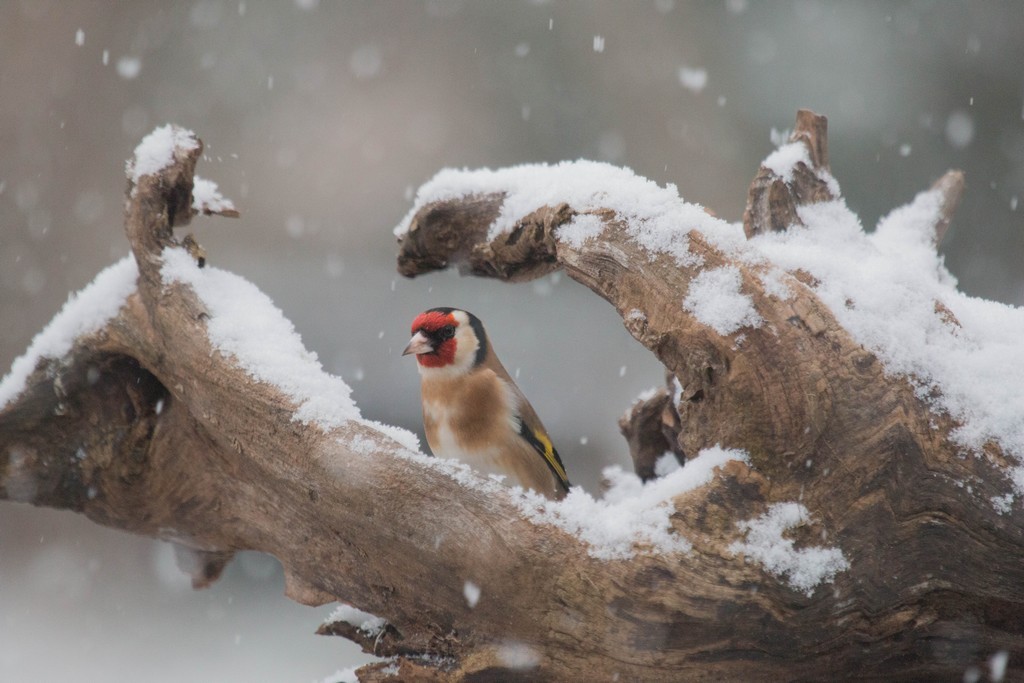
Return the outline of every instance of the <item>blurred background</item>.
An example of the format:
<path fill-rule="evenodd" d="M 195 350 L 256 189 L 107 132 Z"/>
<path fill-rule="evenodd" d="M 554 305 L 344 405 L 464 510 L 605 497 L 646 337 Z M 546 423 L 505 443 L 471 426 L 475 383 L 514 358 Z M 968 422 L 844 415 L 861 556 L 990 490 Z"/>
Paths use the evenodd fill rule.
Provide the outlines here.
<path fill-rule="evenodd" d="M 596 492 L 602 467 L 629 462 L 615 422 L 639 392 L 662 382 L 660 366 L 625 332 L 612 307 L 559 274 L 516 287 L 444 273 L 408 282 L 395 274 L 393 226 L 407 213 L 416 188 L 443 167 L 475 167 L 586 158 L 627 166 L 730 220 L 740 220 L 748 184 L 771 147 L 772 130 L 789 128 L 800 106 L 829 116 L 832 172 L 867 229 L 953 166 L 966 170 L 969 189 L 941 251 L 966 293 L 1015 305 L 1024 304 L 1024 231 L 1018 202 L 1024 195 L 1024 6 L 1013 2 L 765 2 L 438 0 L 345 2 L 224 0 L 115 2 L 0 0 L 0 367 L 5 371 L 72 292 L 129 251 L 121 229 L 125 162 L 142 136 L 168 121 L 196 130 L 207 146 L 198 174 L 216 181 L 242 212 L 241 220 L 197 218 L 193 227 L 212 264 L 249 278 L 275 300 L 328 370 L 345 377 L 365 416 L 419 430 L 418 377 L 412 360 L 400 357 L 413 315 L 429 306 L 454 305 L 474 311 L 487 323 L 496 348 L 550 429 L 574 481 Z M 246 552 L 213 588 L 195 594 L 176 570 L 169 545 L 98 527 L 75 515 L 0 502 L 0 679 L 12 681 L 319 681 L 366 658 L 343 640 L 312 635 L 331 608 L 309 609 L 285 600 L 280 567 L 272 557 Z"/>

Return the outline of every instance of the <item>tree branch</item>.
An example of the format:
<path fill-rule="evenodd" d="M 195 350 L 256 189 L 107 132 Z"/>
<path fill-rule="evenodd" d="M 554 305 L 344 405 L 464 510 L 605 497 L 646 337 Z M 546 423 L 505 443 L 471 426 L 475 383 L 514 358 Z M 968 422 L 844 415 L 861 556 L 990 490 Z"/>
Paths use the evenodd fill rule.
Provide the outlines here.
<path fill-rule="evenodd" d="M 139 270 L 138 283 L 117 314 L 98 330 L 78 337 L 68 352 L 58 357 L 41 357 L 20 394 L 0 411 L 0 445 L 15 456 L 0 464 L 0 492 L 4 498 L 79 511 L 99 523 L 176 542 L 199 552 L 190 570 L 199 586 L 206 583 L 229 554 L 247 548 L 272 553 L 283 563 L 288 596 L 310 605 L 340 599 L 388 619 L 388 637 L 374 644 L 378 654 L 417 654 L 443 658 L 443 675 L 457 678 L 494 670 L 505 662 L 504 647 L 522 648 L 531 676 L 559 678 L 603 664 L 638 673 L 660 657 L 655 652 L 630 655 L 628 643 L 643 632 L 643 625 L 617 625 L 606 609 L 606 599 L 664 614 L 665 607 L 647 605 L 654 593 L 629 589 L 637 571 L 684 576 L 699 569 L 657 556 L 632 563 L 610 563 L 591 558 L 584 543 L 556 527 L 527 521 L 517 496 L 483 479 L 469 487 L 426 459 L 401 455 L 408 450 L 372 424 L 355 418 L 329 430 L 295 421 L 298 406 L 277 387 L 254 379 L 233 356 L 212 345 L 207 330 L 217 317 L 191 287 L 164 277 L 168 249 L 177 248 L 171 227 L 187 216 L 190 175 L 202 147 L 193 139 L 175 147 L 172 163 L 130 188 L 125 226 Z M 463 595 L 466 580 L 483 587 L 479 602 L 470 608 Z M 699 599 L 686 580 L 677 592 L 683 601 Z M 752 580 L 754 572 L 740 568 L 737 575 Z"/>
<path fill-rule="evenodd" d="M 940 218 L 935 225 L 934 242 L 940 245 L 952 221 L 953 216 L 960 202 L 965 186 L 965 176 L 963 172 L 958 170 L 952 170 L 947 172 L 933 184 L 931 189 L 940 193 L 942 203 L 940 213 Z"/>
<path fill-rule="evenodd" d="M 986 457 L 964 459 L 950 432 L 957 426 L 948 416 L 935 413 L 906 379 L 889 374 L 878 359 L 855 342 L 816 295 L 814 278 L 799 270 L 782 277 L 791 297 L 782 299 L 765 290 L 766 268 L 736 259 L 708 240 L 708 231 L 679 225 L 690 255 L 682 260 L 643 248 L 616 210 L 584 210 L 602 221 L 598 236 L 579 248 L 573 239 L 558 239 L 560 226 L 569 229 L 580 210 L 566 205 L 541 208 L 495 236 L 490 227 L 498 208 L 468 218 L 459 211 L 460 200 L 430 202 L 412 220 L 415 231 L 400 241 L 400 272 L 413 276 L 452 262 L 471 273 L 515 280 L 523 273 L 541 274 L 558 266 L 614 305 L 631 334 L 654 353 L 671 373 L 667 390 L 634 407 L 623 423 L 640 475 L 650 478 L 654 458 L 669 449 L 689 457 L 716 443 L 746 450 L 760 483 L 744 502 L 799 500 L 850 556 L 851 570 L 835 579 L 833 594 L 804 603 L 778 602 L 772 634 L 787 641 L 792 664 L 788 678 L 826 676 L 826 669 L 800 668 L 816 657 L 832 669 L 891 679 L 953 674 L 996 650 L 1024 653 L 1018 625 L 1024 615 L 1019 508 L 1005 514 L 973 502 L 1002 496 L 1007 490 L 1006 459 L 994 443 L 986 445 Z M 806 159 L 795 162 L 788 182 L 763 165 L 752 185 L 743 227 L 747 238 L 799 224 L 798 207 L 835 199 L 828 163 L 825 118 L 801 110 L 791 141 L 806 147 Z M 739 335 L 720 335 L 677 304 L 700 273 L 730 265 L 741 273 L 741 291 L 751 298 L 764 323 Z M 935 233 L 940 239 L 963 188 L 963 173 L 950 172 L 932 188 L 942 195 Z M 446 233 L 440 219 L 461 225 L 458 250 L 431 236 Z M 500 208 L 501 194 L 472 201 Z M 974 481 L 972 496 L 961 495 L 958 482 Z M 742 641 L 743 624 L 733 624 L 735 641 Z M 531 263 L 517 262 L 524 255 L 543 254 Z"/>
<path fill-rule="evenodd" d="M 748 462 L 728 461 L 708 483 L 675 495 L 670 531 L 690 549 L 671 553 L 637 546 L 629 559 L 599 559 L 592 545 L 514 492 L 412 453 L 394 431 L 353 415 L 335 422 L 301 418 L 301 402 L 210 339 L 212 326 L 224 316 L 189 283 L 167 277 L 168 260 L 178 254 L 173 228 L 191 217 L 192 173 L 202 145 L 182 137 L 168 164 L 130 186 L 125 226 L 138 270 L 137 286 L 114 316 L 55 357 L 42 356 L 18 396 L 0 409 L 0 497 L 75 510 L 105 525 L 170 540 L 197 551 L 190 570 L 198 586 L 212 580 L 233 552 L 250 548 L 274 554 L 284 565 L 288 595 L 309 605 L 339 599 L 385 618 L 389 626 L 371 640 L 340 624 L 323 630 L 353 638 L 369 651 L 394 656 L 407 680 L 595 680 L 619 673 L 621 679 L 821 679 L 840 671 L 880 679 L 948 677 L 999 649 L 1021 654 L 1024 593 L 1020 507 L 1003 514 L 974 502 L 1004 493 L 1003 454 L 992 444 L 984 457 L 963 458 L 949 437 L 953 420 L 934 413 L 906 380 L 891 375 L 842 328 L 805 273 L 782 273 L 740 260 L 721 238 L 678 222 L 670 246 L 656 250 L 638 238 L 635 225 L 614 208 L 555 202 L 519 216 L 511 230 L 490 234 L 509 196 L 502 191 L 430 204 L 418 211 L 400 242 L 399 270 L 410 276 L 455 264 L 474 274 L 522 281 L 561 268 L 617 307 L 629 332 L 656 355 L 670 373 L 666 389 L 632 412 L 624 427 L 647 476 L 660 444 L 690 465 L 715 444 L 746 451 Z M 842 549 L 850 566 L 828 585 L 796 590 L 744 557 L 742 524 L 798 502 L 810 513 L 788 532 L 802 549 L 827 543 Z M 723 335 L 679 304 L 702 273 L 733 268 L 763 324 Z M 782 189 L 793 207 L 824 200 L 829 181 L 823 119 L 800 117 L 809 160 Z M 758 202 L 750 225 L 781 225 L 779 204 Z M 569 240 L 563 230 L 596 223 L 600 234 Z M 792 296 L 779 298 L 765 282 L 775 273 Z M 482 589 L 473 606 L 463 597 L 467 581 Z M 976 495 L 967 498 L 955 483 L 970 480 Z M 366 681 L 383 677 L 381 666 L 364 670 Z"/>
<path fill-rule="evenodd" d="M 744 231 L 747 237 L 772 231 L 781 232 L 791 226 L 803 224 L 797 212 L 797 206 L 835 199 L 834 194 L 827 181 L 830 177 L 827 138 L 827 119 L 808 110 L 798 110 L 795 127 L 789 139 L 791 144 L 800 145 L 806 150 L 806 159 L 796 163 L 788 180 L 778 175 L 772 168 L 762 165 L 750 187 L 743 219 Z"/>

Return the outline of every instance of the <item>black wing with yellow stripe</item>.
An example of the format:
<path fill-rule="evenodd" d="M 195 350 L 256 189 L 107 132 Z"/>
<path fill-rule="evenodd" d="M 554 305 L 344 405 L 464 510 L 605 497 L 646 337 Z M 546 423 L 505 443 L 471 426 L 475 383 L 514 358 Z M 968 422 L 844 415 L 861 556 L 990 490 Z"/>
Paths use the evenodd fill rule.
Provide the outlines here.
<path fill-rule="evenodd" d="M 520 419 L 520 434 L 544 459 L 566 492 L 569 490 L 570 484 L 564 466 L 558 453 L 548 436 L 541 430 L 536 430 L 527 425 L 525 421 Z"/>

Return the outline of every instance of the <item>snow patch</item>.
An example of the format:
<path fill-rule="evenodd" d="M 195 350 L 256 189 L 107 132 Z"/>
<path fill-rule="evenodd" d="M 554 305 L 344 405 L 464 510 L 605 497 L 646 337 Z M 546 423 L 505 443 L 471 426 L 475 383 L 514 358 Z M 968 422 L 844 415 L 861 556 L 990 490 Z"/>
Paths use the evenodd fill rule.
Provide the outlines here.
<path fill-rule="evenodd" d="M 343 622 L 350 624 L 368 637 L 373 638 L 380 634 L 387 624 L 386 620 L 344 603 L 339 603 L 338 607 L 334 609 L 324 623 Z"/>
<path fill-rule="evenodd" d="M 788 301 L 793 295 L 789 285 L 784 281 L 785 275 L 782 271 L 776 269 L 772 269 L 767 272 L 759 274 L 759 278 L 766 294 L 783 301 Z"/>
<path fill-rule="evenodd" d="M 661 478 L 644 483 L 636 475 L 617 466 L 607 468 L 602 472 L 610 486 L 601 499 L 596 499 L 579 487 L 574 487 L 562 501 L 552 501 L 533 491 L 504 485 L 475 471 L 466 464 L 456 460 L 431 457 L 412 450 L 398 451 L 397 456 L 444 473 L 468 488 L 490 495 L 512 495 L 513 501 L 525 516 L 535 523 L 553 525 L 584 541 L 591 556 L 600 559 L 627 559 L 644 550 L 663 554 L 689 551 L 689 541 L 673 533 L 669 519 L 674 509 L 672 501 L 678 495 L 708 483 L 714 478 L 715 470 L 731 460 L 749 463 L 749 456 L 742 451 L 716 447 L 702 450 L 698 456 Z"/>
<path fill-rule="evenodd" d="M 166 287 L 178 281 L 191 287 L 207 309 L 206 328 L 211 344 L 225 356 L 233 356 L 238 364 L 253 378 L 276 386 L 299 406 L 292 419 L 306 424 L 313 423 L 324 429 L 336 428 L 348 421 L 360 419 L 360 412 L 351 398 L 351 390 L 340 377 L 330 375 L 323 370 L 315 353 L 306 350 L 293 326 L 267 296 L 251 283 L 237 275 L 211 267 L 201 269 L 183 248 L 168 247 L 163 252 L 162 280 Z"/>
<path fill-rule="evenodd" d="M 673 404 L 678 409 L 681 404 L 684 388 L 676 375 L 672 375 L 671 382 Z"/>
<path fill-rule="evenodd" d="M 761 162 L 761 166 L 767 168 L 780 177 L 787 183 L 793 182 L 795 169 L 799 163 L 805 164 L 809 169 L 813 168 L 807 147 L 802 141 L 786 141 L 790 135 L 790 131 L 777 131 L 772 128 L 772 139 L 779 147 Z M 834 197 L 838 197 L 842 194 L 837 180 L 826 169 L 814 169 L 815 175 L 824 182 Z"/>
<path fill-rule="evenodd" d="M 663 187 L 626 169 L 599 162 L 581 160 L 554 164 L 530 164 L 495 170 L 488 169 L 470 170 L 443 169 L 419 189 L 413 207 L 394 231 L 397 237 L 407 232 L 417 211 L 430 203 L 491 194 L 505 194 L 499 214 L 490 227 L 488 239 L 492 239 L 513 228 L 520 219 L 542 206 L 556 206 L 565 202 L 581 214 L 609 208 L 625 224 L 630 236 L 648 251 L 673 255 L 680 265 L 699 265 L 700 259 L 689 251 L 688 230 L 697 229 L 717 243 L 740 244 L 743 240 L 742 229 L 709 215 L 701 206 L 682 201 L 674 184 Z M 558 234 L 565 240 L 592 236 L 597 227 L 585 219 L 581 225 Z"/>
<path fill-rule="evenodd" d="M 138 184 L 141 177 L 157 173 L 173 163 L 175 150 L 179 148 L 186 150 L 193 150 L 198 148 L 199 144 L 198 140 L 192 131 L 168 124 L 164 126 L 157 128 L 143 139 L 135 149 L 133 159 L 127 163 L 126 172 L 134 184 Z"/>
<path fill-rule="evenodd" d="M 232 200 L 223 197 L 215 181 L 208 180 L 197 175 L 194 180 L 192 208 L 199 212 L 205 212 L 218 213 L 224 211 L 232 211 L 236 210 Z"/>
<path fill-rule="evenodd" d="M 749 242 L 757 257 L 790 272 L 801 268 L 817 281 L 814 291 L 856 341 L 879 358 L 888 374 L 907 378 L 935 411 L 949 415 L 960 424 L 951 437 L 968 452 L 979 452 L 989 439 L 1018 463 L 1006 473 L 1017 495 L 1024 495 L 1024 393 L 1024 309 L 968 296 L 956 289 L 957 284 L 933 245 L 933 228 L 941 211 L 942 194 L 932 190 L 918 194 L 908 205 L 896 209 L 880 220 L 874 233 L 866 234 L 857 218 L 841 200 L 800 207 L 799 216 L 806 227 L 756 236 Z M 1010 503 L 1008 497 L 991 500 L 1000 510 Z"/>
<path fill-rule="evenodd" d="M 450 458 L 440 458 L 426 455 L 417 448 L 408 448 L 393 453 L 399 458 L 411 461 L 420 466 L 426 467 L 442 473 L 464 486 L 477 491 L 493 495 L 517 491 L 522 492 L 521 488 L 504 486 L 501 482 L 502 477 L 492 476 L 486 476 L 482 473 L 475 470 L 464 462 Z"/>
<path fill-rule="evenodd" d="M 781 579 L 785 577 L 789 586 L 811 598 L 815 587 L 824 582 L 831 582 L 837 573 L 849 569 L 849 563 L 839 548 L 813 547 L 796 549 L 792 540 L 783 537 L 783 532 L 810 522 L 810 514 L 803 505 L 793 502 L 773 504 L 765 514 L 753 520 L 737 522 L 737 527 L 745 533 L 745 540 L 735 542 L 729 546 L 730 552 L 740 553 L 762 565 L 767 572 Z"/>
<path fill-rule="evenodd" d="M 42 358 L 60 358 L 70 351 L 76 338 L 100 329 L 119 312 L 126 299 L 135 290 L 138 273 L 134 257 L 128 256 L 100 272 L 91 283 L 77 293 L 72 293 L 58 314 L 35 336 L 26 352 L 14 361 L 9 372 L 0 383 L 0 410 L 24 390 L 28 378 Z"/>
<path fill-rule="evenodd" d="M 633 403 L 634 406 L 639 403 L 643 403 L 648 401 L 655 397 L 661 389 L 659 386 L 654 386 L 642 391 L 634 398 Z"/>
<path fill-rule="evenodd" d="M 909 204 L 890 213 L 869 236 L 842 199 L 798 207 L 802 226 L 745 239 L 740 225 L 724 223 L 679 198 L 674 185 L 663 188 L 624 169 L 589 161 L 471 171 L 443 170 L 420 188 L 410 212 L 395 231 L 399 236 L 407 230 L 415 213 L 428 203 L 477 195 L 504 194 L 503 204 L 488 233 L 491 238 L 512 228 L 521 218 L 541 206 L 567 203 L 582 215 L 609 208 L 634 240 L 651 252 L 672 254 L 680 265 L 700 266 L 700 258 L 689 251 L 688 231 L 697 230 L 730 259 L 761 269 L 759 278 L 768 296 L 786 300 L 795 294 L 788 275 L 801 269 L 817 282 L 809 286 L 859 344 L 878 357 L 889 374 L 908 378 L 937 412 L 948 414 L 960 424 L 952 438 L 967 452 L 978 452 L 989 439 L 999 445 L 1016 463 L 1005 473 L 1017 499 L 1024 494 L 1024 393 L 1024 309 L 969 297 L 960 292 L 933 245 L 932 230 L 941 209 L 942 195 L 934 190 L 920 194 Z M 685 306 L 702 321 L 724 334 L 762 323 L 748 296 L 743 295 L 735 267 L 699 274 L 691 283 Z M 762 164 L 787 181 L 798 163 L 811 163 L 804 142 L 784 142 L 787 133 L 773 135 L 779 146 Z M 578 249 L 599 234 L 597 224 L 581 218 L 558 233 L 563 243 Z M 818 174 L 839 198 L 839 187 L 831 175 L 819 169 Z M 991 501 L 1002 510 L 1012 501 L 1005 494 Z M 675 385 L 677 401 L 682 389 Z"/>
<path fill-rule="evenodd" d="M 292 324 L 263 292 L 242 277 L 213 267 L 200 268 L 184 249 L 170 247 L 164 250 L 161 274 L 165 286 L 178 282 L 189 285 L 207 308 L 207 334 L 212 345 L 223 354 L 233 356 L 238 364 L 253 378 L 274 385 L 297 405 L 293 420 L 330 430 L 351 421 L 359 423 L 394 440 L 402 447 L 414 452 L 419 450 L 419 439 L 408 430 L 362 418 L 359 410 L 351 397 L 351 389 L 342 379 L 323 370 L 316 353 L 307 350 Z M 379 443 L 371 436 L 357 434 L 339 442 L 353 452 L 367 454 L 389 449 L 388 445 Z"/>
<path fill-rule="evenodd" d="M 294 419 L 330 430 L 352 419 L 382 433 L 410 451 L 419 451 L 418 438 L 407 430 L 362 419 L 343 380 L 323 371 L 315 354 L 306 350 L 292 325 L 263 293 L 242 277 L 214 268 L 200 269 L 189 254 L 182 248 L 166 248 L 163 253 L 164 264 L 161 273 L 165 286 L 177 282 L 190 285 L 208 310 L 207 330 L 211 343 L 223 353 L 233 355 L 241 366 L 255 379 L 276 385 L 298 405 Z M 128 256 L 99 273 L 89 285 L 70 296 L 61 310 L 33 340 L 24 354 L 17 358 L 0 383 L 0 410 L 24 391 L 27 380 L 42 358 L 62 358 L 70 351 L 76 339 L 99 330 L 118 313 L 129 295 L 135 291 L 138 273 L 135 258 Z M 381 447 L 366 437 L 354 437 L 347 446 L 355 452 L 373 452 Z"/>
<path fill-rule="evenodd" d="M 807 148 L 804 143 L 798 141 L 784 144 L 780 146 L 762 161 L 762 166 L 770 170 L 786 182 L 792 183 L 795 166 L 801 162 L 810 167 L 811 163 Z"/>
<path fill-rule="evenodd" d="M 667 451 L 656 460 L 654 468 L 655 475 L 659 477 L 663 477 L 682 468 L 674 452 Z"/>
<path fill-rule="evenodd" d="M 996 512 L 1002 515 L 1009 513 L 1012 509 L 1012 505 L 1015 499 L 1013 492 L 998 496 L 993 496 L 990 500 L 991 503 Z"/>
<path fill-rule="evenodd" d="M 756 311 L 752 299 L 741 291 L 742 280 L 740 270 L 733 265 L 700 272 L 691 282 L 683 304 L 684 309 L 693 314 L 698 321 L 712 328 L 722 336 L 726 336 L 744 327 L 758 327 L 764 322 Z"/>
<path fill-rule="evenodd" d="M 574 487 L 562 501 L 550 501 L 533 492 L 526 492 L 518 501 L 521 509 L 528 518 L 537 523 L 554 525 L 585 542 L 592 557 L 607 560 L 632 558 L 640 547 L 659 554 L 689 551 L 691 543 L 673 532 L 669 519 L 674 507 L 672 502 L 675 497 L 712 481 L 716 469 L 731 461 L 750 462 L 745 452 L 717 447 L 703 450 L 682 467 L 661 478 L 644 483 L 635 475 L 617 466 L 606 468 L 602 473 L 610 485 L 602 500 L 595 499 L 578 487 Z"/>
<path fill-rule="evenodd" d="M 556 233 L 558 239 L 567 243 L 575 249 L 581 249 L 586 242 L 599 236 L 605 229 L 604 221 L 597 215 L 584 213 L 575 215 L 570 222 L 559 227 Z"/>
<path fill-rule="evenodd" d="M 371 455 L 381 447 L 373 440 L 367 437 L 360 435 L 356 435 L 344 441 L 339 440 L 346 448 L 354 452 L 365 455 Z"/>

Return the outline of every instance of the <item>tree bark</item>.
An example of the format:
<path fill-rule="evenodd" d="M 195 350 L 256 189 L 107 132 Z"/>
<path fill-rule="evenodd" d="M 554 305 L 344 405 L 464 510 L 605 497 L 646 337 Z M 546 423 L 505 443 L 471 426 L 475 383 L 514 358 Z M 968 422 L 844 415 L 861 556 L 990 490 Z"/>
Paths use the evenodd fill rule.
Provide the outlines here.
<path fill-rule="evenodd" d="M 557 528 L 527 520 L 510 493 L 465 486 L 428 463 L 399 455 L 405 449 L 370 423 L 354 420 L 330 431 L 293 421 L 295 406 L 278 388 L 254 380 L 231 358 L 214 349 L 205 331 L 209 313 L 189 286 L 161 282 L 162 249 L 177 244 L 172 228 L 188 222 L 197 149 L 178 148 L 173 164 L 130 187 L 125 226 L 139 270 L 137 289 L 103 330 L 80 337 L 65 357 L 41 359 L 22 394 L 0 411 L 0 497 L 81 512 L 101 524 L 174 541 L 196 551 L 192 572 L 197 587 L 211 582 L 236 550 L 271 552 L 284 564 L 288 596 L 311 605 L 339 599 L 387 619 L 388 627 L 372 639 L 340 623 L 323 629 L 352 638 L 377 655 L 396 656 L 402 680 L 881 680 L 954 680 L 998 650 L 1008 651 L 1012 668 L 1024 657 L 1024 571 L 1020 507 L 1003 514 L 975 502 L 1005 493 L 1002 452 L 990 444 L 984 457 L 962 458 L 949 438 L 952 421 L 929 410 L 907 381 L 886 374 L 881 362 L 854 342 L 798 271 L 787 278 L 794 297 L 784 302 L 765 293 L 756 268 L 732 260 L 683 224 L 700 265 L 685 266 L 636 244 L 612 210 L 592 212 L 607 225 L 602 237 L 573 248 L 554 234 L 578 213 L 571 205 L 541 206 L 491 241 L 487 231 L 503 204 L 502 194 L 439 202 L 421 210 L 400 242 L 399 271 L 409 276 L 455 265 L 472 274 L 519 282 L 561 268 L 615 306 L 629 332 L 664 364 L 670 379 L 664 391 L 634 407 L 622 424 L 642 477 L 652 478 L 654 458 L 668 449 L 683 461 L 716 444 L 748 451 L 750 464 L 732 461 L 708 484 L 677 497 L 671 525 L 693 548 L 674 554 L 641 553 L 630 560 L 595 560 L 584 542 Z M 798 544 L 812 544 L 824 534 L 847 555 L 849 569 L 808 595 L 779 582 L 729 547 L 742 536 L 736 523 L 764 514 L 773 503 L 800 500 L 813 518 L 794 532 Z M 799 205 L 830 198 L 824 118 L 802 111 L 793 137 L 807 145 L 809 162 L 788 182 L 762 167 L 751 189 L 743 224 L 748 235 L 793 226 Z M 702 269 L 734 264 L 765 323 L 738 343 L 699 323 L 678 304 Z M 952 174 L 937 184 L 947 199 L 936 235 L 941 238 L 962 189 L 963 175 Z M 473 608 L 462 594 L 467 580 L 483 588 Z M 362 680 L 383 680 L 382 665 L 363 668 Z M 967 479 L 975 489 L 969 497 L 956 484 Z"/>

